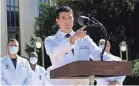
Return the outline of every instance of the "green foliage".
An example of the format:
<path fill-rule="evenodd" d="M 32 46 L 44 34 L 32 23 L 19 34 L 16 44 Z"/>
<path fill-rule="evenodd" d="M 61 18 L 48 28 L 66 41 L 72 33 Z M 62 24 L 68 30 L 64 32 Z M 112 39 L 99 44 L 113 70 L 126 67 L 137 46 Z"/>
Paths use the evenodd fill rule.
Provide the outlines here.
<path fill-rule="evenodd" d="M 109 28 L 113 28 L 114 27 L 109 27 L 110 25 L 108 24 L 114 24 L 124 16 L 125 17 L 130 20 L 130 14 L 133 10 L 135 5 L 135 0 L 84 0 L 52 0 L 58 5 L 56 6 L 50 6 L 50 5 L 46 3 L 42 3 L 40 7 L 40 16 L 35 18 L 35 32 L 36 36 L 41 37 L 43 39 L 47 36 L 54 34 L 57 31 L 58 27 L 56 24 L 55 19 L 55 13 L 57 6 L 61 6 L 65 5 L 70 6 L 73 10 L 74 11 L 75 23 L 74 28 L 75 30 L 79 28 L 79 24 L 78 26 L 77 21 L 78 16 L 83 15 L 89 16 L 90 17 L 92 16 L 96 18 L 102 22 L 105 26 Z M 115 27 L 114 28 L 120 27 L 118 26 L 123 24 L 121 23 Z M 126 14 L 127 12 L 127 16 Z"/>
<path fill-rule="evenodd" d="M 59 6 L 63 5 L 67 5 L 74 9 L 75 14 L 82 15 L 82 14 L 95 17 L 103 21 L 104 20 L 118 16 L 119 14 L 124 12 L 133 11 L 135 4 L 136 0 L 56 0 L 57 5 Z"/>
<path fill-rule="evenodd" d="M 26 45 L 25 51 L 29 56 L 29 53 L 34 51 L 35 41 L 36 41 L 34 37 L 31 37 L 29 45 L 27 42 Z"/>
<path fill-rule="evenodd" d="M 72 0 L 55 0 L 56 4 L 59 5 L 70 5 L 68 4 L 72 2 Z"/>
<path fill-rule="evenodd" d="M 77 20 L 78 16 L 82 15 L 90 17 L 93 17 L 100 21 L 106 28 L 106 29 L 108 33 L 108 37 L 112 44 L 114 44 L 111 46 L 118 46 L 121 41 L 125 40 L 129 46 L 134 43 L 134 38 L 128 37 L 125 34 L 125 30 L 129 28 L 129 27 L 124 24 L 130 25 L 131 23 L 131 16 L 134 10 L 135 4 L 136 4 L 136 0 L 56 0 L 58 6 L 68 5 L 69 6 L 73 9 L 74 12 L 75 24 L 73 28 L 75 30 L 81 28 L 79 27 L 82 27 L 77 24 Z M 98 34 L 94 32 L 94 33 L 90 35 L 94 40 L 94 41 L 98 41 L 100 38 L 104 38 L 104 36 L 102 34 L 98 35 Z M 122 29 L 118 27 L 123 27 Z M 95 30 L 91 30 L 89 32 L 93 31 Z M 99 29 L 98 26 L 97 28 Z M 131 42 L 132 39 L 132 43 Z"/>
<path fill-rule="evenodd" d="M 139 59 L 135 60 L 133 62 L 133 71 L 132 69 L 134 76 L 138 77 L 136 76 L 139 76 Z"/>
<path fill-rule="evenodd" d="M 40 16 L 36 17 L 35 20 L 35 26 L 34 24 L 35 29 L 35 33 L 37 37 L 41 37 L 42 39 L 43 41 L 45 37 L 53 34 L 57 31 L 57 27 L 55 21 L 55 13 L 56 7 L 55 6 L 51 7 L 53 6 L 49 6 L 49 4 L 45 3 L 41 3 L 40 10 Z"/>

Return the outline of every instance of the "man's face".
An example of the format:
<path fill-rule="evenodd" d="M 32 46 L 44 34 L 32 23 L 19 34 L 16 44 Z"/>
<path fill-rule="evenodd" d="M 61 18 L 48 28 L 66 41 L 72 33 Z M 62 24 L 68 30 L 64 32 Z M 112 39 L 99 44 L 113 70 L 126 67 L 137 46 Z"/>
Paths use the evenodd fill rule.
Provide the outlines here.
<path fill-rule="evenodd" d="M 15 41 L 13 41 L 9 42 L 9 44 L 7 46 L 8 51 L 10 51 L 10 47 L 14 46 L 18 48 L 19 48 L 19 43 Z"/>
<path fill-rule="evenodd" d="M 69 12 L 60 12 L 59 14 L 59 18 L 56 19 L 56 21 L 60 28 L 60 30 L 66 33 L 68 33 L 72 30 L 74 19 L 73 14 L 70 10 Z"/>

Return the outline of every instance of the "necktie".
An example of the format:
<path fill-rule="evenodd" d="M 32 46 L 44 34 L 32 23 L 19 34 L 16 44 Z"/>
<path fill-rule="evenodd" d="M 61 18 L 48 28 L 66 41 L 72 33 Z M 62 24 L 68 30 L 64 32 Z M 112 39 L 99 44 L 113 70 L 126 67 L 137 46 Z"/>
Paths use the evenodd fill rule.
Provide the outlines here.
<path fill-rule="evenodd" d="M 72 35 L 69 34 L 66 34 L 65 37 L 68 38 Z M 74 56 L 74 49 L 72 49 L 72 52 Z"/>

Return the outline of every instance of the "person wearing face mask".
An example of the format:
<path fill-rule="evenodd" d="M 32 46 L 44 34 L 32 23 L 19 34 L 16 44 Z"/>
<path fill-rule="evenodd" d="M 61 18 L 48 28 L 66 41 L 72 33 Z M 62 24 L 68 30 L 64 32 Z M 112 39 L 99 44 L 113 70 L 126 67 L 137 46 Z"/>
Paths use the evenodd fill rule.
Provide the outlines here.
<path fill-rule="evenodd" d="M 5 86 L 18 85 L 31 85 L 32 83 L 32 73 L 31 68 L 28 61 L 27 60 L 27 59 L 21 57 L 17 54 L 19 50 L 19 44 L 17 40 L 16 39 L 12 39 L 8 41 L 7 47 L 8 51 L 6 56 L 2 57 L 0 61 L 1 64 L 0 69 L 1 69 L 0 74 L 0 82 L 1 80 L 0 86 L 4 86 L 3 85 Z"/>
<path fill-rule="evenodd" d="M 38 60 L 38 54 L 37 56 L 36 52 L 31 52 L 29 56 L 30 57 L 29 60 L 31 67 L 32 71 L 33 70 L 32 74 L 33 72 L 32 80 L 33 78 L 33 85 L 37 85 L 42 86 L 46 83 L 44 81 L 45 75 L 45 69 L 37 64 Z"/>
<path fill-rule="evenodd" d="M 97 85 L 95 86 L 101 86 L 99 85 L 104 86 L 110 86 L 108 85 L 117 86 L 121 86 L 123 84 L 123 80 L 124 81 L 126 76 L 117 76 L 115 77 L 109 77 L 96 79 L 97 83 Z M 111 54 L 111 56 L 114 60 L 115 61 L 121 61 L 121 59 L 119 57 L 115 56 L 110 53 L 111 45 L 109 41 L 107 41 L 106 50 L 105 48 L 106 54 L 107 52 L 110 56 Z M 105 40 L 103 39 L 102 38 L 99 42 L 99 47 L 102 49 L 104 49 Z"/>

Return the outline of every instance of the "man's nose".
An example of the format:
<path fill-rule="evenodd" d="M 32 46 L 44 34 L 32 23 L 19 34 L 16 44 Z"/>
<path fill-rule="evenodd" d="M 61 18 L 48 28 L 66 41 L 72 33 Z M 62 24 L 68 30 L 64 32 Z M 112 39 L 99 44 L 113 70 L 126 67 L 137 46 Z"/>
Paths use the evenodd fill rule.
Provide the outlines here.
<path fill-rule="evenodd" d="M 70 21 L 70 19 L 66 19 L 65 23 L 68 24 Z"/>

